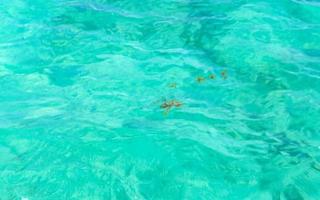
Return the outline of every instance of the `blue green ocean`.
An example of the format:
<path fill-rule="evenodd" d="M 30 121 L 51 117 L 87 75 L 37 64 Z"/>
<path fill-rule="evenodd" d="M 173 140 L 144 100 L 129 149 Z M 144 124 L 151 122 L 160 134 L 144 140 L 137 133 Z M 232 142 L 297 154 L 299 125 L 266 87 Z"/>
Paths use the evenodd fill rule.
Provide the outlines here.
<path fill-rule="evenodd" d="M 217 200 L 320 200 L 320 0 L 0 0 L 0 200 Z"/>

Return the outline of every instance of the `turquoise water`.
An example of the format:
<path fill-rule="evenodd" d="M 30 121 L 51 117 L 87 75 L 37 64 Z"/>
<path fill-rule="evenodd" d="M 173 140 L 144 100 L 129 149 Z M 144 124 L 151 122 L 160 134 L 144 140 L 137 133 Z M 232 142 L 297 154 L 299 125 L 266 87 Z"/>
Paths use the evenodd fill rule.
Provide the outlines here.
<path fill-rule="evenodd" d="M 52 200 L 149 199 L 178 200 L 182 199 L 279 200 L 320 200 L 320 2 L 315 0 L 124 0 L 0 0 L 0 200 Z"/>

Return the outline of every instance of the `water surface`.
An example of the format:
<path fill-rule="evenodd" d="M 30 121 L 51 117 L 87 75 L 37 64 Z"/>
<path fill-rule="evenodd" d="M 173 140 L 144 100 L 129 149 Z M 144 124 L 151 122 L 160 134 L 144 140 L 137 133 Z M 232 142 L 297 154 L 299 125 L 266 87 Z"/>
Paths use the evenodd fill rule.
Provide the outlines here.
<path fill-rule="evenodd" d="M 42 200 L 159 199 L 206 199 L 314 200 L 320 199 L 320 5 L 318 0 L 120 0 L 0 0 L 0 200 Z M 182 106 L 171 108 L 168 112 L 160 106 L 171 100 L 181 102 Z M 215 79 L 208 78 L 214 74 Z"/>

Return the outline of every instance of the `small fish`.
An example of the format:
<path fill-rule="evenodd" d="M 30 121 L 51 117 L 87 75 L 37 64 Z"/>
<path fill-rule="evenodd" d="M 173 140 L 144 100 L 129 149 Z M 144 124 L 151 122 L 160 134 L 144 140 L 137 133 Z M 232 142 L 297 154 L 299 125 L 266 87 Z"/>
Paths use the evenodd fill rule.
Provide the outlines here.
<path fill-rule="evenodd" d="M 227 72 L 228 71 L 224 70 L 222 72 L 221 70 L 221 75 L 223 79 L 227 79 L 228 75 L 227 76 Z"/>
<path fill-rule="evenodd" d="M 199 83 L 201 83 L 205 81 L 205 78 L 201 76 L 200 76 L 196 78 L 196 81 Z"/>
<path fill-rule="evenodd" d="M 183 105 L 181 102 L 175 101 L 174 104 L 175 107 L 179 107 Z"/>
<path fill-rule="evenodd" d="M 215 79 L 215 75 L 214 74 L 210 74 L 209 77 L 211 79 Z"/>
<path fill-rule="evenodd" d="M 182 103 L 178 101 L 174 100 L 170 100 L 172 101 L 166 101 L 161 104 L 160 108 L 164 109 L 165 110 L 164 113 L 165 115 L 168 114 L 173 107 L 177 107 L 177 108 L 182 106 Z"/>
<path fill-rule="evenodd" d="M 172 106 L 171 102 L 165 102 L 161 104 L 160 108 L 166 109 L 172 107 Z"/>
<path fill-rule="evenodd" d="M 176 88 L 177 87 L 177 83 L 171 83 L 167 86 L 170 88 Z"/>

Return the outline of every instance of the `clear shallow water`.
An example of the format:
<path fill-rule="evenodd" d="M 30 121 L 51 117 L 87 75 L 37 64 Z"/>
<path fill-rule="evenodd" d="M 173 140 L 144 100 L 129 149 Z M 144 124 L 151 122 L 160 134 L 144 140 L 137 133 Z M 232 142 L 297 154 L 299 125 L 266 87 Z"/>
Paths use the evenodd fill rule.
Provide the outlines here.
<path fill-rule="evenodd" d="M 0 0 L 0 199 L 54 200 L 59 199 L 261 199 L 320 199 L 320 2 L 315 0 L 273 0 L 151 1 L 29 0 Z M 174 107 L 166 115 L 161 107 L 164 100 L 175 100 L 184 104 L 178 108 Z M 228 78 L 224 80 L 220 74 L 222 70 L 227 70 Z M 217 76 L 214 80 L 207 78 L 212 72 Z M 206 81 L 196 82 L 197 77 L 205 77 Z"/>

